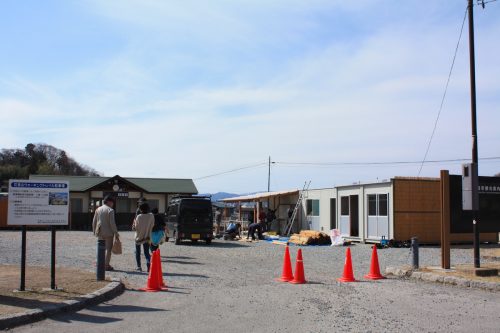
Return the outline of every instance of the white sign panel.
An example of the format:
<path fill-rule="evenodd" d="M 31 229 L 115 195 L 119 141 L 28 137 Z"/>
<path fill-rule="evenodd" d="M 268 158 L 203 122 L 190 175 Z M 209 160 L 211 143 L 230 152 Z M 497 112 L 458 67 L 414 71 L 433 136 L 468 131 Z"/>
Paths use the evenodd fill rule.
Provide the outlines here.
<path fill-rule="evenodd" d="M 9 180 L 8 210 L 8 225 L 68 225 L 69 200 L 69 181 L 24 180 Z"/>

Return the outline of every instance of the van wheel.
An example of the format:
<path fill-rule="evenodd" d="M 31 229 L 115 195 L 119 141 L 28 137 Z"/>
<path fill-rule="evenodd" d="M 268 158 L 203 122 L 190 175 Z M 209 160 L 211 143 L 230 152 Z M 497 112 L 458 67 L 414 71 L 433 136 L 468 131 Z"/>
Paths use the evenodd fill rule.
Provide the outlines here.
<path fill-rule="evenodd" d="M 206 245 L 210 245 L 212 243 L 212 239 L 206 239 Z"/>
<path fill-rule="evenodd" d="M 198 240 L 197 239 L 193 239 L 191 240 L 193 244 L 198 242 Z"/>
<path fill-rule="evenodd" d="M 175 242 L 175 245 L 180 245 L 181 244 L 181 240 L 177 235 L 175 238 L 174 244 Z"/>

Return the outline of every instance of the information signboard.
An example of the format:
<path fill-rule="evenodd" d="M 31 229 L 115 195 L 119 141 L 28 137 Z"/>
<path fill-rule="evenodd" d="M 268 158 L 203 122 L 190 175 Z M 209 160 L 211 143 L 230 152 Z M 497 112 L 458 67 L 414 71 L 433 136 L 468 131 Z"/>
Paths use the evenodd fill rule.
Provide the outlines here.
<path fill-rule="evenodd" d="M 63 181 L 27 180 L 9 180 L 8 210 L 8 216 L 7 225 L 68 225 L 69 200 L 69 181 Z"/>
<path fill-rule="evenodd" d="M 479 203 L 478 220 L 480 233 L 493 233 L 500 232 L 500 177 L 491 177 L 479 176 L 478 181 Z M 469 233 L 473 232 L 473 212 L 462 209 L 462 176 L 456 175 L 450 175 L 449 187 L 450 195 L 450 223 L 451 233 Z"/>

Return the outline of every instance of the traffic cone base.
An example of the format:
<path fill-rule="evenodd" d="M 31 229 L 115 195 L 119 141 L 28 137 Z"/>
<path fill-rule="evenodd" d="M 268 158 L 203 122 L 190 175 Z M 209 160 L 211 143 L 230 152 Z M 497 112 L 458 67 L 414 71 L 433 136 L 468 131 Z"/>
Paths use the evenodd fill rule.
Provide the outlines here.
<path fill-rule="evenodd" d="M 337 281 L 344 282 L 356 282 L 353 271 L 352 264 L 350 248 L 347 248 L 346 253 L 346 258 L 345 262 L 343 275 L 342 277 L 337 279 Z"/>
<path fill-rule="evenodd" d="M 286 245 L 285 250 L 283 265 L 282 276 L 275 280 L 282 282 L 288 282 L 293 280 L 294 278 L 292 271 L 291 265 L 291 261 L 289 251 L 289 247 L 287 246 Z"/>
<path fill-rule="evenodd" d="M 374 280 L 385 279 L 385 277 L 381 275 L 379 267 L 378 257 L 377 250 L 376 246 L 374 244 L 372 254 L 369 274 L 368 274 L 363 277 L 367 279 Z"/>
<path fill-rule="evenodd" d="M 357 282 L 359 281 L 354 278 L 349 278 L 341 277 L 343 278 L 338 278 L 337 281 L 342 282 Z"/>
<path fill-rule="evenodd" d="M 381 279 L 385 279 L 387 277 L 381 276 L 379 276 L 368 274 L 363 277 L 366 279 L 377 280 Z"/>
<path fill-rule="evenodd" d="M 299 249 L 297 255 L 295 271 L 295 278 L 289 282 L 293 284 L 302 284 L 306 283 L 304 271 L 303 260 L 302 255 L 302 251 L 303 250 Z"/>

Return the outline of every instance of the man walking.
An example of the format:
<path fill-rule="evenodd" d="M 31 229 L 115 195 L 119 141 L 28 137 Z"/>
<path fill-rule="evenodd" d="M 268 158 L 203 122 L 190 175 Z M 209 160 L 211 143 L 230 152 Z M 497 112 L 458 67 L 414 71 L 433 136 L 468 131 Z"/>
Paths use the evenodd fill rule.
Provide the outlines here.
<path fill-rule="evenodd" d="M 110 271 L 114 269 L 110 266 L 111 252 L 113 245 L 114 237 L 119 237 L 115 221 L 115 212 L 113 208 L 114 204 L 114 199 L 109 195 L 104 198 L 103 202 L 104 204 L 98 208 L 95 212 L 92 225 L 94 235 L 100 240 L 105 240 L 106 253 L 105 258 L 105 270 Z"/>

